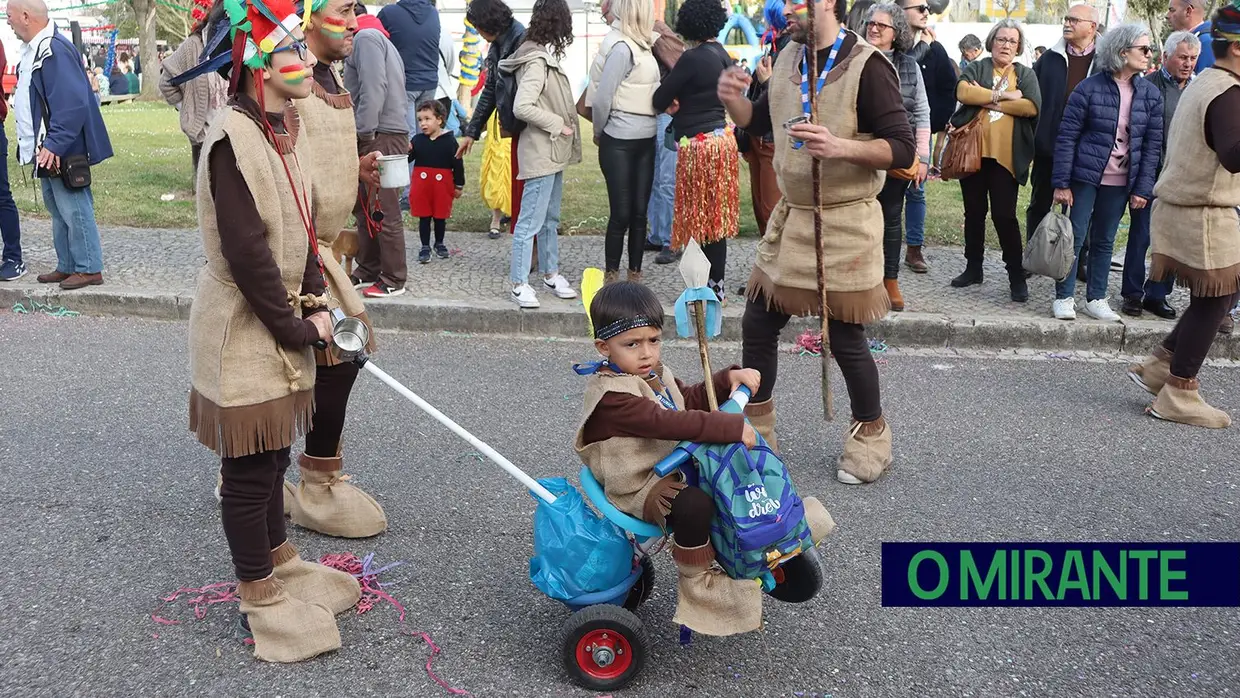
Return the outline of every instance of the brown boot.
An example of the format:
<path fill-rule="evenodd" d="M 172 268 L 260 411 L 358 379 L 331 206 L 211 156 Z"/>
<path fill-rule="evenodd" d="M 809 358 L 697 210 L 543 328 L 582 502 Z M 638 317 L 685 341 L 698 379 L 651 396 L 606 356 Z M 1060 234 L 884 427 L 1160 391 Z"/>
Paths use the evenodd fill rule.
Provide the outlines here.
<path fill-rule="evenodd" d="M 775 420 L 776 416 L 773 398 L 759 403 L 749 403 L 746 407 L 744 413 L 754 430 L 763 437 L 772 450 L 778 453 L 778 445 L 775 430 Z"/>
<path fill-rule="evenodd" d="M 822 542 L 834 529 L 836 524 L 830 514 L 817 498 L 811 496 L 802 498 L 806 521 L 810 528 L 812 541 L 816 545 Z"/>
<path fill-rule="evenodd" d="M 757 580 L 736 580 L 729 577 L 720 569 L 713 566 L 715 552 L 710 542 L 694 548 L 673 547 L 672 555 L 679 568 L 677 606 L 672 622 L 688 627 L 693 631 L 712 636 L 726 636 L 761 629 L 762 596 L 761 585 Z"/>
<path fill-rule="evenodd" d="M 341 648 L 339 631 L 331 611 L 322 606 L 303 602 L 292 597 L 286 592 L 284 583 L 273 575 L 263 580 L 239 583 L 240 611 L 245 614 L 254 639 L 255 657 L 263 661 L 288 663 L 301 661 Z"/>
<path fill-rule="evenodd" d="M 923 256 L 922 250 L 922 246 L 908 245 L 904 262 L 907 267 L 915 273 L 923 274 L 928 272 L 928 265 Z"/>
<path fill-rule="evenodd" d="M 854 422 L 848 433 L 843 452 L 839 458 L 837 466 L 837 480 L 846 484 L 859 484 L 873 482 L 879 478 L 892 462 L 892 431 L 881 415 L 877 420 L 870 422 Z"/>
<path fill-rule="evenodd" d="M 58 271 L 53 271 L 36 277 L 37 282 L 42 284 L 59 283 L 64 281 L 72 275 L 70 274 Z"/>
<path fill-rule="evenodd" d="M 898 283 L 898 279 L 884 279 L 884 286 L 887 292 L 890 302 L 891 310 L 899 312 L 904 310 L 905 304 Z"/>
<path fill-rule="evenodd" d="M 75 290 L 83 288 L 87 286 L 103 284 L 103 278 L 101 273 L 87 274 L 75 273 L 61 281 L 59 285 L 62 290 Z"/>
<path fill-rule="evenodd" d="M 1196 378 L 1186 379 L 1170 375 L 1154 401 L 1147 409 L 1148 414 L 1162 420 L 1217 429 L 1228 427 L 1232 422 L 1228 414 L 1207 404 L 1199 394 L 1199 383 Z"/>
<path fill-rule="evenodd" d="M 642 283 L 642 272 L 629 269 L 627 272 L 626 280 L 631 282 L 638 283 Z"/>
<path fill-rule="evenodd" d="M 1132 381 L 1152 395 L 1158 395 L 1170 374 L 1170 363 L 1174 354 L 1159 344 L 1142 364 L 1131 364 L 1126 374 Z"/>
<path fill-rule="evenodd" d="M 291 542 L 287 541 L 271 552 L 271 558 L 275 576 L 284 582 L 286 592 L 294 598 L 306 603 L 321 605 L 337 615 L 354 607 L 361 596 L 360 584 L 352 575 L 320 564 L 303 560 Z"/>
<path fill-rule="evenodd" d="M 371 496 L 347 482 L 350 477 L 341 473 L 342 458 L 320 458 L 301 454 L 299 461 L 301 480 L 296 490 L 291 509 L 291 519 L 296 525 L 330 536 L 348 538 L 363 538 L 378 535 L 386 530 L 387 524 L 383 509 Z"/>
<path fill-rule="evenodd" d="M 605 270 L 604 281 L 605 285 L 609 285 L 618 281 L 619 275 L 618 270 Z"/>

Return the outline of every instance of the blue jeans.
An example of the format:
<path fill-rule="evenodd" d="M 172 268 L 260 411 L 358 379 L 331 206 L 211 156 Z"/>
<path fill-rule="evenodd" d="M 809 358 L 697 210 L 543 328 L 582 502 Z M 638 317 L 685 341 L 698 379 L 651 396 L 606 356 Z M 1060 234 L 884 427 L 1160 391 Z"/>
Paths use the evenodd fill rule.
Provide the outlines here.
<path fill-rule="evenodd" d="M 1146 274 L 1145 257 L 1151 242 L 1151 215 L 1154 201 L 1152 198 L 1143 209 L 1130 209 L 1130 228 L 1123 271 L 1121 294 L 1124 298 L 1140 300 L 1144 299 L 1156 302 L 1165 300 L 1172 290 L 1174 277 L 1170 276 L 1162 281 L 1147 280 Z"/>
<path fill-rule="evenodd" d="M 1075 256 L 1067 277 L 1056 285 L 1056 299 L 1073 298 L 1077 276 L 1077 266 L 1087 232 L 1090 240 L 1086 294 L 1087 301 L 1107 298 L 1107 287 L 1114 242 L 1119 223 L 1128 204 L 1129 194 L 1126 186 L 1098 186 L 1072 181 L 1071 186 L 1073 201 L 1069 216 L 1073 226 Z"/>
<path fill-rule="evenodd" d="M 510 279 L 514 285 L 527 283 L 532 259 L 532 242 L 536 236 L 540 270 L 545 276 L 558 272 L 558 230 L 563 184 L 563 171 L 554 174 L 525 180 L 519 215 L 513 234 Z"/>
<path fill-rule="evenodd" d="M 672 120 L 671 115 L 660 113 L 657 118 L 657 124 L 655 154 L 655 175 L 648 207 L 649 230 L 647 238 L 648 242 L 666 247 L 670 245 L 674 205 L 675 177 L 678 155 L 677 151 L 666 148 L 664 135 Z"/>
<path fill-rule="evenodd" d="M 924 244 L 925 221 L 927 213 L 927 208 L 925 196 L 925 182 L 919 186 L 912 183 L 905 192 L 906 210 L 906 245 L 919 246 Z"/>
<path fill-rule="evenodd" d="M 53 241 L 58 260 L 56 271 L 67 274 L 79 273 L 88 274 L 101 273 L 103 264 L 100 239 L 93 208 L 93 198 L 90 187 L 79 189 L 68 189 L 59 177 L 40 178 L 43 199 L 52 219 Z"/>
<path fill-rule="evenodd" d="M 417 122 L 417 105 L 427 100 L 433 99 L 437 88 L 431 88 L 423 91 L 406 91 L 407 99 L 406 120 L 410 139 L 420 132 Z M 400 206 L 402 210 L 409 210 L 408 198 L 411 187 L 407 186 L 401 191 L 400 200 Z M 408 169 L 411 177 L 415 164 L 412 160 L 408 164 Z"/>
<path fill-rule="evenodd" d="M 18 211 L 11 192 L 8 173 L 8 140 L 4 128 L 0 125 L 0 182 L 0 235 L 3 241 L 3 248 L 0 262 L 7 261 L 22 263 L 22 256 L 20 242 L 20 227 Z"/>

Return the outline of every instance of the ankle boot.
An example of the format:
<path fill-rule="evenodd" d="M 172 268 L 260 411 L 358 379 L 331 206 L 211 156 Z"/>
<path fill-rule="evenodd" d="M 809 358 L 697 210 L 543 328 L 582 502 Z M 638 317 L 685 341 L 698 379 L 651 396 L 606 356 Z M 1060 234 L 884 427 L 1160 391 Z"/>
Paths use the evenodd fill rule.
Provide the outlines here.
<path fill-rule="evenodd" d="M 604 277 L 605 281 L 605 285 L 609 285 L 618 281 L 619 275 L 618 270 L 606 270 Z"/>
<path fill-rule="evenodd" d="M 294 496 L 291 511 L 292 522 L 299 526 L 330 536 L 348 538 L 363 538 L 378 535 L 386 530 L 387 524 L 383 509 L 371 496 L 347 482 L 350 477 L 341 473 L 342 457 L 322 458 L 301 454 L 299 461 L 301 479 Z"/>
<path fill-rule="evenodd" d="M 1020 303 L 1026 303 L 1029 297 L 1027 281 L 1023 270 L 1009 271 L 1010 297 L 1012 301 Z"/>
<path fill-rule="evenodd" d="M 905 306 L 904 301 L 898 283 L 897 279 L 892 278 L 890 279 L 884 279 L 884 286 L 888 295 L 892 311 L 903 311 Z"/>
<path fill-rule="evenodd" d="M 1170 374 L 1170 364 L 1174 354 L 1159 344 L 1142 364 L 1130 364 L 1127 374 L 1133 382 L 1151 394 L 1157 397 Z"/>
<path fill-rule="evenodd" d="M 1187 379 L 1169 375 L 1153 403 L 1146 410 L 1153 416 L 1159 419 L 1186 424 L 1218 429 L 1231 425 L 1231 418 L 1224 412 L 1207 404 L 1199 394 L 1199 381 L 1195 378 Z"/>
<path fill-rule="evenodd" d="M 321 605 L 337 615 L 355 606 L 360 599 L 361 589 L 358 580 L 348 573 L 316 563 L 305 561 L 291 542 L 286 541 L 270 553 L 275 575 L 284 583 L 286 592 L 292 597 L 306 603 Z"/>
<path fill-rule="evenodd" d="M 846 484 L 859 484 L 873 482 L 879 478 L 892 462 L 892 431 L 881 415 L 877 420 L 870 422 L 854 422 L 848 433 L 843 450 L 837 465 L 837 480 Z"/>
<path fill-rule="evenodd" d="M 952 287 L 960 288 L 983 283 L 983 271 L 980 262 L 975 264 L 970 262 L 963 273 L 956 277 L 950 282 Z"/>
<path fill-rule="evenodd" d="M 284 583 L 273 575 L 263 580 L 239 583 L 240 611 L 245 614 L 253 637 L 256 658 L 270 662 L 297 662 L 341 648 L 339 631 L 331 611 L 317 604 L 309 604 L 291 597 L 285 589 Z"/>
<path fill-rule="evenodd" d="M 631 282 L 638 283 L 642 283 L 642 272 L 629 269 L 627 272 L 626 280 Z"/>
<path fill-rule="evenodd" d="M 923 274 L 928 272 L 928 264 L 924 259 L 921 245 L 908 245 L 904 262 L 907 267 L 915 273 Z"/>
<path fill-rule="evenodd" d="M 747 419 L 755 431 L 760 434 L 774 452 L 778 453 L 778 445 L 775 430 L 776 413 L 773 398 L 759 403 L 749 403 L 746 407 L 744 412 Z"/>
<path fill-rule="evenodd" d="M 720 569 L 712 566 L 716 554 L 710 542 L 693 548 L 673 547 L 672 555 L 678 566 L 678 597 L 673 622 L 683 625 L 698 633 L 715 636 L 725 636 L 757 630 L 761 627 L 762 596 L 761 585 L 757 580 L 736 580 L 729 577 Z"/>
<path fill-rule="evenodd" d="M 834 529 L 836 524 L 824 505 L 815 497 L 810 496 L 802 498 L 806 520 L 811 532 L 812 541 L 816 545 L 822 542 Z"/>

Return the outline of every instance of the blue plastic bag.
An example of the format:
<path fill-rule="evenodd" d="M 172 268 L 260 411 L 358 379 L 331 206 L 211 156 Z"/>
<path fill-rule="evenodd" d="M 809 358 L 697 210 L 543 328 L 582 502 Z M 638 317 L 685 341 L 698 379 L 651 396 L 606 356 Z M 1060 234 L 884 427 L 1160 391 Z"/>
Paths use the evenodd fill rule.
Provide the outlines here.
<path fill-rule="evenodd" d="M 530 578 L 534 585 L 550 598 L 569 602 L 576 597 L 609 589 L 618 585 L 628 577 L 633 568 L 633 547 L 621 529 L 587 507 L 580 492 L 564 478 L 548 478 L 537 480 L 558 498 L 552 505 L 535 496 L 538 504 L 534 517 L 534 555 L 530 560 Z"/>

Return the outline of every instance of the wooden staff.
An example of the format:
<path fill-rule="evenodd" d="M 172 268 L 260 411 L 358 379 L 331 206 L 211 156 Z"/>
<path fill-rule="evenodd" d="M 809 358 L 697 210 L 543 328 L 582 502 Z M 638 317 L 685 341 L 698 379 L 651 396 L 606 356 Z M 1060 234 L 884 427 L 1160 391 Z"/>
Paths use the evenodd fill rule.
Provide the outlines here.
<path fill-rule="evenodd" d="M 812 189 L 813 223 L 816 257 L 816 272 L 820 303 L 821 355 L 821 388 L 825 420 L 829 422 L 834 420 L 833 398 L 830 381 L 829 311 L 827 297 L 821 207 L 820 161 L 814 157 L 812 172 Z M 815 2 L 820 0 L 807 0 L 807 30 L 808 83 L 810 114 L 810 123 L 817 124 L 817 90 L 818 72 L 815 17 Z"/>
<path fill-rule="evenodd" d="M 707 398 L 710 411 L 718 411 L 719 404 L 714 385 L 707 341 L 706 312 L 705 301 L 693 301 L 693 308 L 700 358 L 702 364 Z"/>
<path fill-rule="evenodd" d="M 718 411 L 718 399 L 714 387 L 709 352 L 706 316 L 707 312 L 707 303 L 702 300 L 694 300 L 689 305 L 694 316 L 696 335 L 703 371 L 708 403 L 711 411 Z M 709 281 L 710 263 L 696 240 L 690 239 L 682 254 L 679 270 L 686 285 L 686 289 L 695 289 L 708 288 Z"/>

